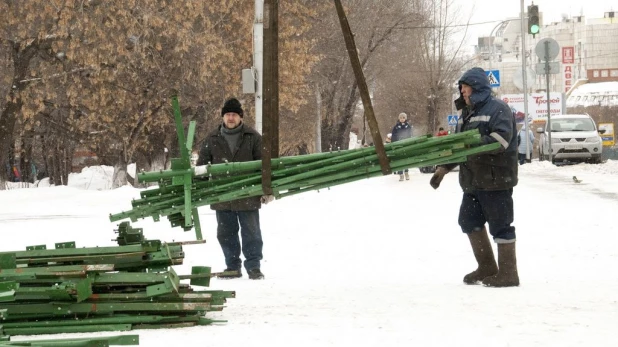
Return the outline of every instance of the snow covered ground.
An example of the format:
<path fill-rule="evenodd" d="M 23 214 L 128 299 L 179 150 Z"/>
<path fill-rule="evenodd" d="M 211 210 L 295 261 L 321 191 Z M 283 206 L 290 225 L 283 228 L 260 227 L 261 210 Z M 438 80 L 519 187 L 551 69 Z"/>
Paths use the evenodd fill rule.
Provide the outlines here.
<path fill-rule="evenodd" d="M 224 310 L 207 316 L 229 321 L 225 324 L 179 329 L 129 331 L 140 335 L 141 346 L 369 346 L 618 346 L 618 161 L 598 165 L 554 166 L 544 161 L 520 166 L 520 182 L 514 192 L 520 286 L 515 288 L 489 288 L 463 285 L 462 276 L 476 267 L 467 238 L 459 231 L 457 216 L 461 193 L 455 172 L 447 175 L 438 191 L 428 185 L 430 176 L 411 169 L 411 181 L 399 182 L 396 176 L 375 178 L 277 200 L 261 209 L 265 258 L 262 267 L 266 280 L 212 280 L 211 288 L 237 291 L 237 298 L 229 300 Z M 131 199 L 140 196 L 137 189 L 126 187 L 110 191 L 111 168 L 92 167 L 70 177 L 69 187 L 45 187 L 0 191 L 0 226 L 3 236 L 0 251 L 22 250 L 29 245 L 76 241 L 77 246 L 113 245 L 115 223 L 110 223 L 107 215 L 129 208 Z M 224 268 L 223 256 L 216 240 L 214 213 L 206 206 L 199 211 L 207 244 L 186 246 L 186 263 L 175 270 L 184 275 L 192 265 L 212 266 L 215 272 Z M 166 241 L 194 240 L 194 233 L 170 228 L 166 219 L 157 223 L 146 219 L 132 225 L 144 228 L 147 238 Z M 48 335 L 17 338 L 13 340 L 66 337 Z M 571 178 L 575 175 L 584 182 L 577 184 Z"/>

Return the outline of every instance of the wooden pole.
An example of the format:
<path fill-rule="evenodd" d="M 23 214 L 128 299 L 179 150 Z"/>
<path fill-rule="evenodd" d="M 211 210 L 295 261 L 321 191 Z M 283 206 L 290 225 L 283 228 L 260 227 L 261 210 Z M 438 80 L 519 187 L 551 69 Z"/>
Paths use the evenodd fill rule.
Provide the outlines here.
<path fill-rule="evenodd" d="M 265 194 L 272 194 L 271 179 L 271 158 L 279 158 L 279 116 L 278 61 L 278 14 L 279 0 L 264 0 L 264 36 L 263 89 L 263 113 L 262 176 L 262 185 Z"/>
<path fill-rule="evenodd" d="M 367 119 L 375 148 L 383 174 L 387 175 L 392 173 L 384 147 L 383 139 L 380 133 L 378 124 L 376 119 L 374 113 L 368 89 L 358 55 L 354 39 L 342 5 L 340 0 L 334 0 L 343 33 L 344 38 L 351 63 L 359 89 L 363 105 L 365 116 Z"/>

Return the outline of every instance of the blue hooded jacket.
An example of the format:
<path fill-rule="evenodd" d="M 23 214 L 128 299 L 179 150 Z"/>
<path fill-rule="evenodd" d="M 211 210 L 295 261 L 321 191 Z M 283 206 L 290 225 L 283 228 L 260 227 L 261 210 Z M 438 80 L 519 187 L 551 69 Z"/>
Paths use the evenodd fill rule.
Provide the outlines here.
<path fill-rule="evenodd" d="M 474 129 L 478 129 L 484 144 L 499 142 L 502 146 L 494 152 L 469 156 L 466 162 L 460 164 L 460 184 L 464 192 L 472 192 L 476 190 L 504 190 L 512 188 L 518 183 L 517 147 L 517 134 L 516 121 L 509 106 L 501 100 L 492 96 L 490 83 L 483 69 L 476 67 L 465 72 L 459 81 L 460 98 L 455 101 L 457 108 L 463 110 L 458 122 L 457 133 Z M 466 105 L 461 90 L 462 83 L 470 86 L 473 91 L 470 97 L 470 105 Z"/>

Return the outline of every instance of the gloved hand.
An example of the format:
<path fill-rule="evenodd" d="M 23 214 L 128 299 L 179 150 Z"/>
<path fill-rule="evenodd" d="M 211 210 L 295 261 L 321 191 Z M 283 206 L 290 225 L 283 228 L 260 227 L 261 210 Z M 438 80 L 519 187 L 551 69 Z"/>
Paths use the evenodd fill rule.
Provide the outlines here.
<path fill-rule="evenodd" d="M 435 190 L 439 187 L 441 182 L 446 174 L 449 172 L 446 168 L 439 166 L 430 180 L 430 184 Z"/>
<path fill-rule="evenodd" d="M 267 204 L 275 199 L 274 195 L 263 195 L 260 200 L 262 204 Z"/>

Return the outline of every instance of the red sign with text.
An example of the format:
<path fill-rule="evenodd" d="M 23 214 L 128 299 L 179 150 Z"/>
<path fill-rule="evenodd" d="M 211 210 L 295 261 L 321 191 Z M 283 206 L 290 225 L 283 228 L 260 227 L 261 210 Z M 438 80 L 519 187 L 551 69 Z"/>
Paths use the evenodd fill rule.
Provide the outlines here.
<path fill-rule="evenodd" d="M 573 64 L 574 62 L 574 47 L 562 47 L 562 63 L 565 64 Z"/>
<path fill-rule="evenodd" d="M 571 65 L 564 65 L 563 68 L 564 88 L 564 92 L 568 92 L 571 88 L 572 86 L 573 70 L 573 66 Z"/>

